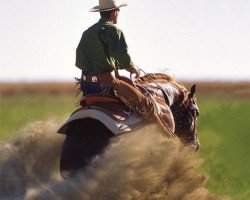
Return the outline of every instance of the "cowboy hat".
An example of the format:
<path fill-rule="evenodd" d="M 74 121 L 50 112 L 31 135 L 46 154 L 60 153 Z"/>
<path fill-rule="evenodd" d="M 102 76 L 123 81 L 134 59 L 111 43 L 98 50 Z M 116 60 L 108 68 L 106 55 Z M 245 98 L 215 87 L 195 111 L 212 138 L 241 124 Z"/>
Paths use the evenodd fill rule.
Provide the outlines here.
<path fill-rule="evenodd" d="M 122 7 L 127 6 L 127 3 L 123 2 L 122 4 L 122 2 L 118 2 L 115 0 L 99 0 L 99 6 L 96 6 L 91 9 L 90 12 L 100 12 L 109 11 Z"/>

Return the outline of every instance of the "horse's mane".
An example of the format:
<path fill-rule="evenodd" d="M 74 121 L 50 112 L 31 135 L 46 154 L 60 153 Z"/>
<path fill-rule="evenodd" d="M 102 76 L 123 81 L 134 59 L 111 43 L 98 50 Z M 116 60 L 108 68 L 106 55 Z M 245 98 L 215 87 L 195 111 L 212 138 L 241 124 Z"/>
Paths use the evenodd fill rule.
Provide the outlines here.
<path fill-rule="evenodd" d="M 148 74 L 144 76 L 137 79 L 136 82 L 136 83 L 141 84 L 143 84 L 155 82 L 167 83 L 165 82 L 171 83 L 174 87 L 178 89 L 182 95 L 182 103 L 180 104 L 186 104 L 188 97 L 188 92 L 184 85 L 183 85 L 179 82 L 172 76 L 167 74 L 161 73 L 148 73 Z"/>
<path fill-rule="evenodd" d="M 148 74 L 142 77 L 138 78 L 136 82 L 140 84 L 140 83 L 142 84 L 148 82 L 153 82 L 155 80 L 167 82 L 171 83 L 179 89 L 182 90 L 187 91 L 184 85 L 183 85 L 174 78 L 174 77 L 167 74 L 161 73 L 148 73 Z"/>

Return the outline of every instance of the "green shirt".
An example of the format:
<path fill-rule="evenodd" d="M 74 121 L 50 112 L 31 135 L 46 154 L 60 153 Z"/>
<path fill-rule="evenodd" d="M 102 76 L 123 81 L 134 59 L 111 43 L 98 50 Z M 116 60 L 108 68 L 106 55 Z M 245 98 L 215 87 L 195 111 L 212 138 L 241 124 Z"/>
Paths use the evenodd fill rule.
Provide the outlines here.
<path fill-rule="evenodd" d="M 76 61 L 75 65 L 83 71 L 83 73 L 90 74 L 98 74 L 112 71 L 117 68 L 120 69 L 124 69 L 129 67 L 133 67 L 134 65 L 128 53 L 128 48 L 126 43 L 125 38 L 121 30 L 115 26 L 107 19 L 101 18 L 98 22 L 83 32 L 82 37 L 78 46 L 76 50 Z"/>

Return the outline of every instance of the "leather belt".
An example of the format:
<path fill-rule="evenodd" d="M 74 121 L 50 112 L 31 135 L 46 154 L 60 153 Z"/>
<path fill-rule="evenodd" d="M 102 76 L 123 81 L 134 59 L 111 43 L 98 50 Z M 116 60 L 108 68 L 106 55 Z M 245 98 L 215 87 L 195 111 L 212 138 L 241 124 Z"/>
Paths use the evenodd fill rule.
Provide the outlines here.
<path fill-rule="evenodd" d="M 111 72 L 106 72 L 106 73 L 95 75 L 87 75 L 82 73 L 82 78 L 81 76 L 82 81 L 89 82 L 97 83 L 100 82 L 108 82 L 112 81 L 113 77 L 113 74 L 112 76 Z"/>

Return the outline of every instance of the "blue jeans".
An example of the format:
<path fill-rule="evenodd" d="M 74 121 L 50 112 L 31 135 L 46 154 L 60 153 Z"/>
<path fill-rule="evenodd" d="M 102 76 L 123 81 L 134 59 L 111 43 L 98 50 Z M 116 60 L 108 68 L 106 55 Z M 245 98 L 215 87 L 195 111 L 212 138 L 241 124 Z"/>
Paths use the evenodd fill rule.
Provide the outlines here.
<path fill-rule="evenodd" d="M 99 93 L 104 93 L 104 90 L 101 84 L 99 83 L 94 83 L 81 81 L 80 85 L 84 96 L 89 95 L 87 94 L 92 94 L 96 93 L 101 94 Z M 105 91 L 105 94 L 113 96 L 115 96 L 115 94 L 113 90 L 113 88 L 109 88 L 111 89 L 106 93 Z"/>

